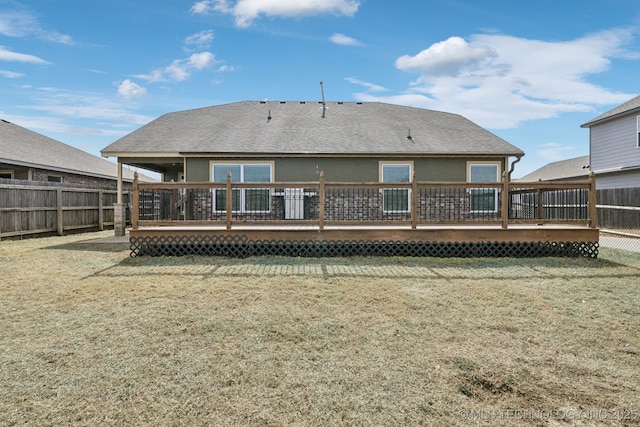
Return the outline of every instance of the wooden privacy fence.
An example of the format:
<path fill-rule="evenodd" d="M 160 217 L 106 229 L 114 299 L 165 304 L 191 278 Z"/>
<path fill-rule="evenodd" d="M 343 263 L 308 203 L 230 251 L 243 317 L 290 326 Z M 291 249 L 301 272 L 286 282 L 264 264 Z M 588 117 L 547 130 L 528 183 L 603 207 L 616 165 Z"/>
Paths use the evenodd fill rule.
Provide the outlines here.
<path fill-rule="evenodd" d="M 597 190 L 598 209 L 597 216 L 598 227 L 612 233 L 618 233 L 635 237 L 640 237 L 640 187 L 630 188 L 603 189 Z"/>
<path fill-rule="evenodd" d="M 321 230 L 327 225 L 358 225 L 362 226 L 405 225 L 415 229 L 419 225 L 442 224 L 465 225 L 484 225 L 495 224 L 507 228 L 509 224 L 530 224 L 541 225 L 547 223 L 579 225 L 595 228 L 596 209 L 595 176 L 591 175 L 589 182 L 510 182 L 505 174 L 501 182 L 418 182 L 415 178 L 410 182 L 382 183 L 378 182 L 360 183 L 326 182 L 322 173 L 318 182 L 234 182 L 229 175 L 226 182 L 139 183 L 135 178 L 132 199 L 132 225 L 135 230 L 140 226 L 223 225 L 230 230 L 234 225 L 312 225 Z"/>
<path fill-rule="evenodd" d="M 114 225 L 114 204 L 117 199 L 117 191 L 113 189 L 79 188 L 74 187 L 9 184 L 0 184 L 0 238 L 56 233 L 62 236 L 66 231 L 86 229 L 96 229 L 101 230 Z M 124 193 L 124 202 L 128 203 L 129 193 Z"/>

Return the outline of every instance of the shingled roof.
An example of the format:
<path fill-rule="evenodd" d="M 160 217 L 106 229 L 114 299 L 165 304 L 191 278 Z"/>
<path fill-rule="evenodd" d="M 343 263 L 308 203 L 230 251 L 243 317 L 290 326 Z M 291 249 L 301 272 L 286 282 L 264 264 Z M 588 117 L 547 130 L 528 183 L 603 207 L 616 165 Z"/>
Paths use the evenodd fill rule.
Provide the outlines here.
<path fill-rule="evenodd" d="M 383 103 L 338 102 L 244 101 L 233 103 L 166 114 L 102 149 L 103 156 L 170 155 L 198 154 L 207 155 L 223 154 L 228 155 L 268 154 L 295 155 L 317 154 L 334 155 L 386 154 L 415 155 L 491 155 L 522 156 L 524 152 L 460 115 Z"/>
<path fill-rule="evenodd" d="M 0 120 L 0 163 L 29 167 L 113 180 L 117 179 L 117 165 L 111 162 L 22 127 L 5 120 Z M 133 172 L 128 169 L 123 169 L 124 180 L 133 181 Z"/>
<path fill-rule="evenodd" d="M 604 113 L 600 115 L 586 123 L 580 126 L 583 128 L 587 128 L 595 124 L 615 118 L 624 115 L 636 112 L 640 112 L 640 95 Z"/>
<path fill-rule="evenodd" d="M 540 180 L 544 181 L 574 179 L 586 179 L 589 175 L 590 171 L 589 166 L 589 155 L 550 163 L 534 171 L 519 179 L 518 181 L 530 182 Z"/>

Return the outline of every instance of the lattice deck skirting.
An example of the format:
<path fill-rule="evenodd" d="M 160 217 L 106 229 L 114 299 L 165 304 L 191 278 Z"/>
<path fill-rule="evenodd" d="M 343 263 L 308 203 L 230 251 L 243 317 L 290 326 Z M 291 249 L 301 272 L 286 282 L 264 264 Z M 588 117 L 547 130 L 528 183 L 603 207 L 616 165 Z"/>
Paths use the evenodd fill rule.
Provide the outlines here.
<path fill-rule="evenodd" d="M 131 257 L 140 256 L 175 256 L 194 255 L 221 256 L 242 258 L 256 256 L 333 257 L 364 256 L 400 256 L 423 257 L 513 257 L 517 258 L 542 257 L 575 257 L 598 258 L 598 242 L 418 242 L 373 240 L 331 240 L 327 241 L 309 240 L 250 240 L 246 235 L 199 235 L 179 236 L 163 235 L 161 236 L 131 236 L 130 241 Z"/>

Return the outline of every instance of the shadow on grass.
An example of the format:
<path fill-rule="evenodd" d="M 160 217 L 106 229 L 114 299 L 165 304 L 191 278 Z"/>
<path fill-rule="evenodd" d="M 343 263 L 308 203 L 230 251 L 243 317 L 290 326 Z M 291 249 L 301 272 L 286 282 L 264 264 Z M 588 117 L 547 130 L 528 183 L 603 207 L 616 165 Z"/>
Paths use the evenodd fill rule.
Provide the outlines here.
<path fill-rule="evenodd" d="M 49 246 L 42 249 L 47 249 L 77 251 L 106 252 L 112 253 L 126 251 L 130 251 L 130 246 L 128 242 L 105 242 L 105 243 L 88 240 L 86 241 L 81 241 L 52 246 Z"/>
<path fill-rule="evenodd" d="M 394 279 L 452 280 L 465 279 L 520 280 L 524 278 L 560 278 L 568 280 L 596 278 L 634 278 L 640 276 L 640 268 L 608 259 L 566 258 L 453 258 L 397 257 L 307 258 L 269 256 L 246 258 L 211 257 L 201 256 L 163 257 L 144 257 L 124 258 L 112 267 L 98 273 L 96 275 L 116 277 L 177 275 L 196 276 L 202 279 L 209 277 L 269 277 L 288 276 L 328 278 L 347 277 Z"/>

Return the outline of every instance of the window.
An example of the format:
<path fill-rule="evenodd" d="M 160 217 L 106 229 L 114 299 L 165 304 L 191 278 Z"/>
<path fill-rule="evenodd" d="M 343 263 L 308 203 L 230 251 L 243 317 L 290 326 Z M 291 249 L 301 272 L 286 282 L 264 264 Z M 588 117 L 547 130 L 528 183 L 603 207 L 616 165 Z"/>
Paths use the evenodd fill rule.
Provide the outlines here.
<path fill-rule="evenodd" d="M 470 189 L 470 212 L 497 212 L 498 208 L 498 189 L 494 188 L 481 188 L 473 189 Z M 479 164 L 470 163 L 468 169 L 468 178 L 469 182 L 480 182 L 484 183 L 491 182 L 499 182 L 499 170 L 500 168 L 498 163 L 493 164 L 489 163 L 485 164 Z"/>
<path fill-rule="evenodd" d="M 640 148 L 640 116 L 637 116 L 637 147 Z"/>
<path fill-rule="evenodd" d="M 0 170 L 0 179 L 13 179 L 14 177 L 13 170 Z"/>
<path fill-rule="evenodd" d="M 237 182 L 271 182 L 272 168 L 270 164 L 225 164 L 213 164 L 212 169 L 213 182 L 226 182 L 228 173 L 231 172 L 232 181 Z M 235 212 L 270 212 L 270 189 L 244 189 L 232 189 L 232 210 Z M 226 189 L 216 189 L 213 200 L 214 206 L 214 210 L 219 212 L 226 211 Z"/>
<path fill-rule="evenodd" d="M 385 188 L 383 191 L 383 212 L 408 212 L 410 209 L 410 190 L 407 188 Z M 383 163 L 381 166 L 381 182 L 410 182 L 412 165 L 405 163 Z"/>
<path fill-rule="evenodd" d="M 52 175 L 48 175 L 47 177 L 47 181 L 50 182 L 56 182 L 61 183 L 62 181 L 62 177 L 60 176 Z"/>

